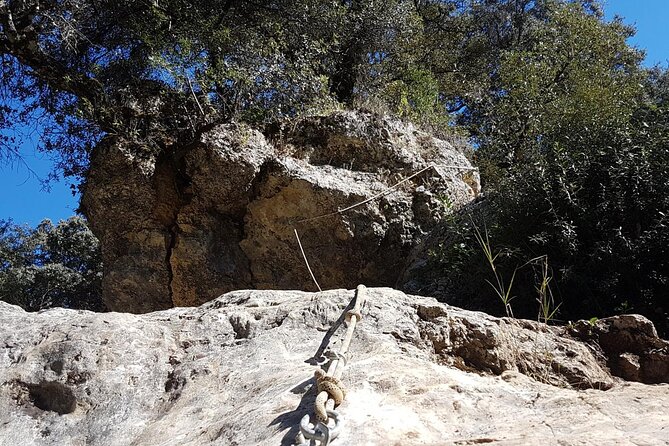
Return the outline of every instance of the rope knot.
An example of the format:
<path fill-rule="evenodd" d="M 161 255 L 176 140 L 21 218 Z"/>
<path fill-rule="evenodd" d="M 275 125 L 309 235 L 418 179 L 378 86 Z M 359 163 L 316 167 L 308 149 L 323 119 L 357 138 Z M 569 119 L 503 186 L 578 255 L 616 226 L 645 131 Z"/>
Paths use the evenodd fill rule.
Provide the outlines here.
<path fill-rule="evenodd" d="M 358 310 L 348 310 L 345 317 L 347 323 L 350 323 L 353 317 L 356 317 L 356 322 L 359 323 L 362 319 L 362 315 L 360 311 Z"/>
<path fill-rule="evenodd" d="M 319 394 L 322 392 L 326 392 L 328 397 L 333 399 L 336 408 L 338 406 L 344 401 L 346 394 L 344 387 L 340 380 L 332 376 L 328 376 L 323 370 L 317 369 L 314 374 L 317 384 Z M 317 419 L 322 422 L 327 422 L 328 418 L 326 407 L 327 398 L 320 398 L 318 396 L 314 404 L 314 409 Z"/>

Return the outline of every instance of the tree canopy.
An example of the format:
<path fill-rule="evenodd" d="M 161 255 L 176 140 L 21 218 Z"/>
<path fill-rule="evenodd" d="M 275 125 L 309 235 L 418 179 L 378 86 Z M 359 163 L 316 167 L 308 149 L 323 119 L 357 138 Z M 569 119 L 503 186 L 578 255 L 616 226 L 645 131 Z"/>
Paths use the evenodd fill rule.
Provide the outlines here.
<path fill-rule="evenodd" d="M 586 100 L 582 106 L 571 105 L 571 119 L 616 108 L 601 95 L 611 87 L 625 87 L 618 102 L 626 98 L 625 77 L 617 74 L 634 70 L 639 56 L 623 42 L 631 31 L 618 22 L 605 23 L 595 1 L 533 0 L 343 0 L 335 2 L 304 0 L 241 1 L 235 0 L 91 0 L 3 0 L 0 4 L 0 52 L 2 59 L 0 125 L 7 128 L 22 122 L 41 131 L 41 147 L 59 156 L 65 175 L 84 176 L 89 152 L 103 134 L 119 135 L 137 143 L 137 149 L 153 153 L 185 145 L 211 124 L 240 118 L 252 122 L 325 110 L 340 105 L 371 105 L 448 131 L 455 120 L 470 127 L 483 143 L 503 131 L 528 138 L 547 129 L 540 114 L 554 113 L 573 100 Z M 5 131 L 3 141 L 6 154 L 14 148 Z M 598 79 L 594 85 L 582 85 L 579 78 Z"/>
<path fill-rule="evenodd" d="M 372 52 L 387 53 L 386 46 L 401 37 L 409 12 L 401 1 L 388 0 L 380 2 L 355 1 L 327 2 L 312 0 L 237 1 L 233 0 L 176 1 L 172 0 L 82 1 L 10 1 L 0 1 L 0 51 L 3 56 L 2 85 L 5 99 L 0 123 L 10 124 L 18 118 L 30 123 L 41 118 L 43 148 L 62 155 L 65 174 L 81 175 L 86 168 L 86 155 L 102 134 L 120 135 L 137 143 L 138 148 L 154 152 L 186 144 L 211 123 L 233 119 L 262 120 L 272 116 L 290 116 L 325 107 L 334 100 L 349 102 L 356 87 L 357 75 Z"/>
<path fill-rule="evenodd" d="M 0 221 L 0 299 L 20 306 L 29 311 L 35 311 L 55 306 L 70 308 L 79 308 L 100 311 L 104 309 L 101 298 L 102 265 L 98 242 L 81 217 L 73 217 L 54 225 L 48 220 L 44 220 L 35 229 L 16 225 L 6 221 Z"/>

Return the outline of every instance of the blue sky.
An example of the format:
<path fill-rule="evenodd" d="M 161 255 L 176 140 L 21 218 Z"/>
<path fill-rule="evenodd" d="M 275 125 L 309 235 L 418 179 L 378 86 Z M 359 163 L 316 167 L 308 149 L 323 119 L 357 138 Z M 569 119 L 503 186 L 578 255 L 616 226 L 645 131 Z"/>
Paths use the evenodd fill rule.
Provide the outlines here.
<path fill-rule="evenodd" d="M 46 155 L 35 150 L 36 141 L 28 141 L 19 148 L 23 159 L 9 164 L 0 164 L 0 219 L 6 220 L 11 218 L 14 223 L 35 225 L 47 217 L 54 222 L 74 215 L 78 205 L 78 197 L 73 197 L 69 183 L 62 181 L 52 181 L 49 185 L 49 191 L 44 189 L 42 180 L 46 178 L 53 169 L 53 163 Z"/>
<path fill-rule="evenodd" d="M 635 25 L 638 33 L 629 41 L 634 46 L 646 50 L 646 66 L 652 66 L 659 64 L 666 66 L 669 59 L 669 0 L 604 0 L 605 13 L 608 20 L 617 14 L 623 17 L 625 23 Z"/>
<path fill-rule="evenodd" d="M 78 197 L 73 197 L 68 182 L 52 182 L 50 191 L 43 190 L 41 180 L 46 177 L 52 169 L 52 161 L 43 154 L 35 152 L 34 143 L 29 142 L 20 148 L 25 163 L 18 162 L 8 165 L 0 165 L 0 219 L 12 218 L 15 223 L 24 223 L 35 225 L 45 218 L 57 221 L 73 215 L 78 205 Z M 658 64 L 667 65 L 669 58 L 669 0 L 604 0 L 606 17 L 610 20 L 616 13 L 624 18 L 625 23 L 636 25 L 637 35 L 630 40 L 630 44 L 646 50 L 646 65 L 651 66 Z"/>

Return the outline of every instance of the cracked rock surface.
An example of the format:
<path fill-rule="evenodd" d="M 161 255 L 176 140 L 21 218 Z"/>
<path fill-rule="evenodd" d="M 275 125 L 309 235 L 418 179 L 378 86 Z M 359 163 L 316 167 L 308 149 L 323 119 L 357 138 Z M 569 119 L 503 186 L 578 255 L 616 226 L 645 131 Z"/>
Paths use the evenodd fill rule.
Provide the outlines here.
<path fill-rule="evenodd" d="M 336 349 L 346 327 L 329 332 L 355 294 L 350 290 L 336 290 L 319 293 L 268 290 L 231 292 L 200 307 L 173 309 L 141 315 L 53 309 L 34 314 L 0 301 L 0 445 L 291 445 L 301 418 L 310 411 L 315 395 L 313 375 L 328 337 Z M 348 396 L 338 410 L 343 422 L 341 433 L 332 445 L 465 445 L 490 443 L 504 445 L 664 445 L 669 437 L 669 376 L 656 372 L 669 364 L 669 344 L 657 337 L 648 321 L 636 315 L 602 319 L 584 335 L 577 324 L 569 330 L 523 320 L 502 319 L 441 304 L 431 298 L 412 296 L 387 288 L 369 288 L 363 319 L 356 329 L 342 379 Z M 626 381 L 615 375 L 629 371 L 611 366 L 626 355 L 638 357 L 636 374 L 625 378 L 652 378 L 654 385 Z"/>
<path fill-rule="evenodd" d="M 104 266 L 103 299 L 111 310 L 138 313 L 203 303 L 231 290 L 250 288 L 315 290 L 297 245 L 294 230 L 298 231 L 317 280 L 323 288 L 355 287 L 359 283 L 380 286 L 395 286 L 411 248 L 445 215 L 474 200 L 480 189 L 478 175 L 464 155 L 448 143 L 420 131 L 408 124 L 363 112 L 340 112 L 327 116 L 305 118 L 288 124 L 268 126 L 264 133 L 234 124 L 222 125 L 208 130 L 191 148 L 166 148 L 160 156 L 137 160 L 128 144 L 110 137 L 95 148 L 82 198 L 82 208 L 101 244 Z M 395 183 L 431 165 L 436 165 L 389 194 L 339 215 L 310 220 L 373 197 Z"/>

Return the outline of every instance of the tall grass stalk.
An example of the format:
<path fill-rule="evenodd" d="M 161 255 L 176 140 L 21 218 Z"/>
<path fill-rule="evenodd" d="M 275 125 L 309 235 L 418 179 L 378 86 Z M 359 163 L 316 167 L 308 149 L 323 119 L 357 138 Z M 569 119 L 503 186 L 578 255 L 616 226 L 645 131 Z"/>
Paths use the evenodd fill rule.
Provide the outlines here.
<path fill-rule="evenodd" d="M 538 322 L 542 321 L 547 324 L 551 321 L 561 305 L 561 303 L 556 306 L 555 301 L 550 285 L 552 277 L 549 273 L 548 255 L 544 255 L 531 260 L 529 261 L 536 265 L 537 261 L 539 263 L 540 271 L 540 279 L 535 287 L 537 294 L 537 301 L 539 305 Z"/>
<path fill-rule="evenodd" d="M 488 232 L 485 226 L 483 235 L 472 219 L 472 224 L 475 231 L 475 237 L 481 248 L 492 271 L 496 283 L 494 283 L 486 279 L 486 281 L 493 289 L 503 304 L 507 317 L 514 317 L 511 305 L 512 298 L 511 292 L 517 269 L 514 270 L 508 286 L 505 285 L 504 280 L 501 274 L 498 270 L 495 262 L 501 253 L 501 251 L 493 254 L 494 250 L 490 241 Z"/>

